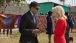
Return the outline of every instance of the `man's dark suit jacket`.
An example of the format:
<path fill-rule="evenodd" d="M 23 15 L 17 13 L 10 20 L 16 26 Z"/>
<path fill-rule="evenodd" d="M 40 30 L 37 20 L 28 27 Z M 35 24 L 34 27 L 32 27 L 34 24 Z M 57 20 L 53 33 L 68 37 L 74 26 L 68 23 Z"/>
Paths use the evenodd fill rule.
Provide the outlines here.
<path fill-rule="evenodd" d="M 21 33 L 20 40 L 19 42 L 22 43 L 38 43 L 37 37 L 33 32 L 32 34 L 33 29 L 36 29 L 36 27 L 34 27 L 34 22 L 33 17 L 30 11 L 29 11 L 23 15 L 20 22 L 19 32 Z"/>

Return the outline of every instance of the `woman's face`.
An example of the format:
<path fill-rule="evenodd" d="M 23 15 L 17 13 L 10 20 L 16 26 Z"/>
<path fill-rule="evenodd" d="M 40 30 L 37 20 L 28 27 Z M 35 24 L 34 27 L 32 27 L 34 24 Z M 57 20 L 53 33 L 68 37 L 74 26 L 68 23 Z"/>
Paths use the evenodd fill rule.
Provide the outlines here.
<path fill-rule="evenodd" d="M 58 13 L 54 13 L 54 18 L 58 18 Z"/>
<path fill-rule="evenodd" d="M 53 13 L 54 24 L 55 23 L 56 25 L 59 15 L 58 17 L 58 13 Z"/>

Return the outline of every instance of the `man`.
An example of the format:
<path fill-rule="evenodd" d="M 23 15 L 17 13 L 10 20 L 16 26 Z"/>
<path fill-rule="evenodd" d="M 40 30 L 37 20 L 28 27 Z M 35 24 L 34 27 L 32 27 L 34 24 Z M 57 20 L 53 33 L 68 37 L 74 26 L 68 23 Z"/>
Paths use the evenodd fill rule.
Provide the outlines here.
<path fill-rule="evenodd" d="M 20 43 L 38 43 L 37 36 L 38 33 L 41 32 L 40 29 L 36 29 L 36 18 L 35 14 L 38 12 L 39 8 L 39 4 L 38 3 L 34 1 L 35 2 L 31 2 L 30 6 L 29 4 L 30 10 L 31 11 L 29 11 L 22 16 L 20 24 L 19 30 L 20 34 L 21 32 Z"/>

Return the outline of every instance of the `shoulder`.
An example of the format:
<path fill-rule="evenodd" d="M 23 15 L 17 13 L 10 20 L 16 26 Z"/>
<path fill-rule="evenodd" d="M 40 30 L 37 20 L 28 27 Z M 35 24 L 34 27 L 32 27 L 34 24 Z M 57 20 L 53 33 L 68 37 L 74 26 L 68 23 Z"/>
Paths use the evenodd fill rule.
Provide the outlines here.
<path fill-rule="evenodd" d="M 30 13 L 30 11 L 29 11 L 25 13 L 22 17 L 28 17 Z"/>
<path fill-rule="evenodd" d="M 66 22 L 66 19 L 65 18 L 61 18 L 57 21 L 62 22 Z"/>

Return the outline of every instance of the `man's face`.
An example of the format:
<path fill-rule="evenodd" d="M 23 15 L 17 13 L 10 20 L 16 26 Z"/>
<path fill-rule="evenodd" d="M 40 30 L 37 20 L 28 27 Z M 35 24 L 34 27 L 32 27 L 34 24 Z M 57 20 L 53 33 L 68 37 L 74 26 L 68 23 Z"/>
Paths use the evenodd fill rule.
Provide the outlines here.
<path fill-rule="evenodd" d="M 35 6 L 37 7 L 32 7 L 32 11 L 35 15 L 38 11 L 39 9 L 39 6 Z"/>

